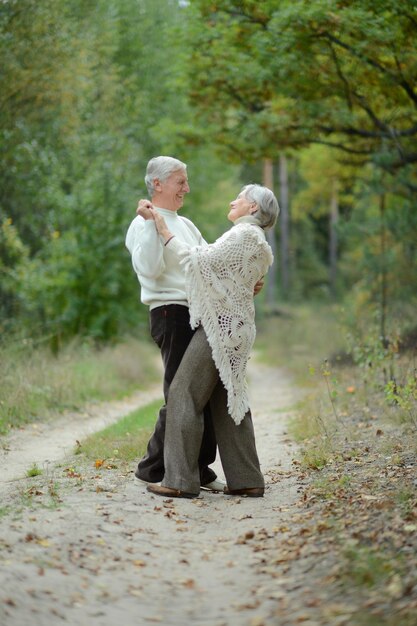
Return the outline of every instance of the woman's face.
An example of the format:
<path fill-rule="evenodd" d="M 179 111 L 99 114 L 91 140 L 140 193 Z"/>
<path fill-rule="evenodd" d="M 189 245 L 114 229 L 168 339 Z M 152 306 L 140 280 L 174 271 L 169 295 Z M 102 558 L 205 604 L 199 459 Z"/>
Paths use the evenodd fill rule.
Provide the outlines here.
<path fill-rule="evenodd" d="M 227 217 L 231 222 L 235 222 L 239 217 L 245 216 L 251 214 L 256 206 L 254 202 L 249 200 L 244 196 L 244 192 L 241 192 L 236 199 L 230 202 L 230 210 Z"/>

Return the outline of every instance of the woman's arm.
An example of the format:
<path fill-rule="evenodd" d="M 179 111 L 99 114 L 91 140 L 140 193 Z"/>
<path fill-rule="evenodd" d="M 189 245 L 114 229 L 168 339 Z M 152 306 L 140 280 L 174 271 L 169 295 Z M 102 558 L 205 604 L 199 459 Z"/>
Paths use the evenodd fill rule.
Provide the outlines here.
<path fill-rule="evenodd" d="M 137 274 L 145 277 L 154 279 L 159 277 L 165 269 L 165 265 L 163 257 L 163 246 L 157 232 L 150 208 L 153 205 L 147 200 L 140 200 L 136 211 L 138 216 L 132 223 L 129 228 L 126 238 L 126 246 L 131 254 L 133 268 Z"/>
<path fill-rule="evenodd" d="M 160 215 L 152 206 L 147 209 L 150 213 L 155 223 L 156 229 L 158 233 L 161 237 L 165 245 L 167 244 L 170 239 L 175 236 L 170 232 L 162 215 Z"/>

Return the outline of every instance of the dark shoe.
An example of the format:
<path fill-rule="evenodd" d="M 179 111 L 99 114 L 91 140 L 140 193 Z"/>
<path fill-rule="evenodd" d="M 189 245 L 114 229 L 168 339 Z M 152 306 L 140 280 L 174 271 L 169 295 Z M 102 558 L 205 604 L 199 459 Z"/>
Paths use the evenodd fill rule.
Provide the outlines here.
<path fill-rule="evenodd" d="M 166 497 L 189 498 L 198 498 L 199 494 L 188 493 L 175 489 L 154 484 L 148 484 L 147 491 L 160 496 Z"/>
<path fill-rule="evenodd" d="M 138 472 L 138 470 L 137 469 L 134 475 L 138 481 L 147 485 L 150 484 L 155 484 L 148 480 L 142 479 Z M 161 484 L 158 482 L 157 481 L 156 484 Z"/>
<path fill-rule="evenodd" d="M 245 496 L 250 497 L 264 497 L 264 488 L 246 488 L 231 490 L 226 487 L 224 489 L 224 494 L 227 495 Z"/>

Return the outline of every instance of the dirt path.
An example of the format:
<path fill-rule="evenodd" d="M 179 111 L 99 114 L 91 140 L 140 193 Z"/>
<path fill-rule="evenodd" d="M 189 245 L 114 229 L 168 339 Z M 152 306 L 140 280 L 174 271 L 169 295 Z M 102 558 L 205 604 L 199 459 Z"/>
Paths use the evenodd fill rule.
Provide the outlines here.
<path fill-rule="evenodd" d="M 285 433 L 287 418 L 297 398 L 285 372 L 251 362 L 250 373 L 252 403 L 259 456 L 268 483 L 264 499 L 245 499 L 204 492 L 197 500 L 166 500 L 149 494 L 143 484 L 134 479 L 132 471 L 103 470 L 87 467 L 71 476 L 68 470 L 72 445 L 87 432 L 100 428 L 98 416 L 70 423 L 63 421 L 53 427 L 38 425 L 33 434 L 17 434 L 7 443 L 10 450 L 1 457 L 2 505 L 12 509 L 0 519 L 0 623 L 5 626 L 46 626 L 62 623 L 93 626 L 137 626 L 154 623 L 183 626 L 269 626 L 291 622 L 276 621 L 277 604 L 282 601 L 282 586 L 292 582 L 262 572 L 262 548 L 254 549 L 253 538 L 267 536 L 277 527 L 290 523 L 298 499 L 296 479 L 292 470 L 293 447 Z M 15 480 L 34 460 L 41 466 L 48 462 L 48 471 L 40 478 Z M 107 424 L 127 409 L 116 404 L 106 415 Z M 51 463 L 65 455 L 64 466 Z M 152 392 L 144 402 L 154 398 Z"/>
<path fill-rule="evenodd" d="M 97 403 L 89 405 L 81 412 L 75 413 L 69 412 L 58 419 L 51 421 L 31 423 L 21 430 L 14 431 L 3 444 L 0 454 L 0 494 L 10 481 L 20 479 L 25 476 L 27 470 L 34 464 L 44 471 L 53 467 L 53 463 L 72 457 L 76 442 L 116 421 L 136 409 L 146 405 L 161 397 L 161 384 L 154 386 L 148 390 L 140 392 L 124 400 L 110 403 Z"/>

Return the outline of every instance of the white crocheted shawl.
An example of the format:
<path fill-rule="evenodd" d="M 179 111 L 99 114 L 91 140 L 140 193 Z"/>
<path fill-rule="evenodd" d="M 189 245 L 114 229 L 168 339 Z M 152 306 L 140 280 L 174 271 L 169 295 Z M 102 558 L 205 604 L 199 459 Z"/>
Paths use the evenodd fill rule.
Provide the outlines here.
<path fill-rule="evenodd" d="M 237 223 L 214 243 L 205 247 L 198 246 L 190 249 L 183 253 L 181 262 L 185 268 L 187 296 L 190 307 L 191 326 L 195 328 L 201 323 L 205 330 L 220 377 L 227 391 L 229 413 L 237 425 L 241 422 L 249 408 L 246 368 L 256 333 L 255 322 L 254 285 L 267 271 L 273 260 L 272 250 L 266 241 L 263 230 L 244 217 L 243 223 Z"/>

